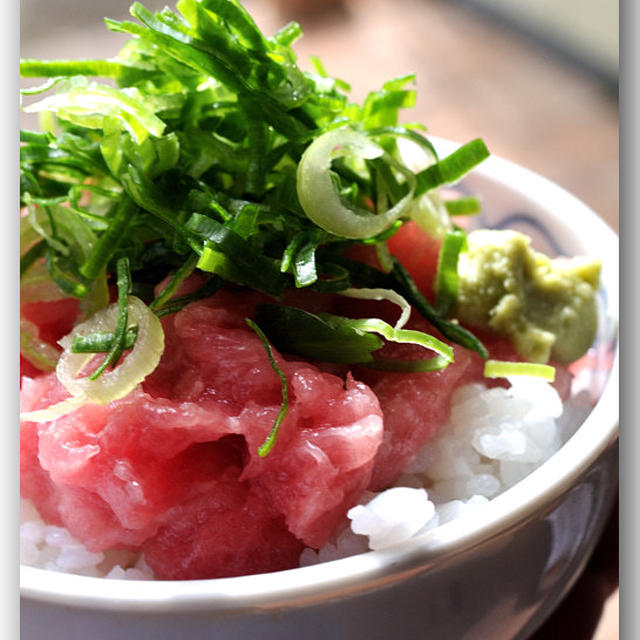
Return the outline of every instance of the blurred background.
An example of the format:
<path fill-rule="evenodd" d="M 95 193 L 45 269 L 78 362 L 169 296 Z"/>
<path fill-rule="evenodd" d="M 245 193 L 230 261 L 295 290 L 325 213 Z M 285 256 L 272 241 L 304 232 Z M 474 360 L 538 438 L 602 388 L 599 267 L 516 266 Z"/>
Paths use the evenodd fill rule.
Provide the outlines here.
<path fill-rule="evenodd" d="M 416 108 L 405 115 L 408 120 L 423 122 L 431 134 L 463 142 L 481 136 L 493 153 L 521 164 L 553 180 L 585 201 L 617 231 L 618 221 L 618 0 L 402 0 L 243 0 L 263 31 L 269 36 L 290 19 L 301 23 L 305 35 L 296 45 L 301 67 L 310 69 L 309 55 L 319 55 L 329 73 L 351 83 L 353 99 L 362 100 L 368 91 L 379 88 L 386 80 L 414 71 L 417 75 L 418 100 Z M 106 31 L 101 18 L 127 19 L 130 0 L 21 0 L 21 56 L 42 58 L 107 57 L 116 54 L 125 37 Z M 594 640 L 618 639 L 617 594 L 608 599 Z M 161 9 L 168 1 L 148 0 L 142 3 L 152 10 Z M 23 126 L 34 127 L 38 124 L 23 118 Z"/>

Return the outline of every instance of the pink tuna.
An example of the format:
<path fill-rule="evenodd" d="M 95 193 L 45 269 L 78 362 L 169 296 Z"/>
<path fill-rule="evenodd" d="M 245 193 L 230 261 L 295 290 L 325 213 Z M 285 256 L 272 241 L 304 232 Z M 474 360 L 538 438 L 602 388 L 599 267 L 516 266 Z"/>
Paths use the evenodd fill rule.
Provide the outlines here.
<path fill-rule="evenodd" d="M 349 377 L 345 381 L 306 364 L 277 359 L 288 380 L 291 404 L 271 454 L 261 459 L 256 452 L 270 430 L 280 406 L 280 383 L 257 336 L 244 324 L 248 298 L 222 292 L 208 301 L 195 304 L 163 321 L 168 345 L 160 365 L 139 390 L 105 407 L 89 405 L 50 423 L 22 423 L 21 479 L 23 496 L 32 499 L 50 521 L 63 524 L 91 550 L 120 547 L 146 550 L 149 563 L 160 578 L 213 577 L 276 570 L 295 566 L 303 544 L 320 547 L 369 483 L 375 454 L 382 439 L 382 417 L 377 399 L 370 389 Z M 22 411 L 46 407 L 66 395 L 53 375 L 23 380 Z"/>

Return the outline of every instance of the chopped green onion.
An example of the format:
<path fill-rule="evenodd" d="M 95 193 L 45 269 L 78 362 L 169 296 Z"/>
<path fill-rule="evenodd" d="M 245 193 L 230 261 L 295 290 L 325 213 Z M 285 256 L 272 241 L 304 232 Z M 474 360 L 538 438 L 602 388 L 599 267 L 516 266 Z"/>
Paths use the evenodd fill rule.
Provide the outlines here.
<path fill-rule="evenodd" d="M 71 353 L 105 353 L 110 351 L 114 343 L 115 337 L 115 332 L 96 332 L 86 336 L 79 335 L 75 336 L 71 345 Z M 124 342 L 123 349 L 126 350 L 133 348 L 137 338 L 138 332 L 138 328 L 136 324 L 127 329 Z"/>
<path fill-rule="evenodd" d="M 48 249 L 48 246 L 45 240 L 41 240 L 32 246 L 26 253 L 20 257 L 20 276 L 21 278 L 30 266 L 45 255 Z"/>
<path fill-rule="evenodd" d="M 399 306 L 401 310 L 401 315 L 395 325 L 395 329 L 402 329 L 406 324 L 410 317 L 411 311 L 411 306 L 402 296 L 395 291 L 390 289 L 374 288 L 349 288 L 339 292 L 343 296 L 359 299 L 375 300 L 378 301 L 385 300 Z"/>
<path fill-rule="evenodd" d="M 331 316 L 322 317 L 300 311 L 270 312 L 283 327 L 295 331 L 281 343 L 317 359 L 328 359 L 332 349 L 346 362 L 407 371 L 432 370 L 446 365 L 448 354 L 420 361 L 388 363 L 374 355 L 385 339 L 401 341 L 411 304 L 449 338 L 482 354 L 483 347 L 469 332 L 443 317 L 454 297 L 450 269 L 443 258 L 437 311 L 422 298 L 407 274 L 399 271 L 384 242 L 420 209 L 437 208 L 438 229 L 450 229 L 450 220 L 437 192 L 419 193 L 458 178 L 478 162 L 487 149 L 477 140 L 441 160 L 417 124 L 400 125 L 399 111 L 415 104 L 414 75 L 394 79 L 368 94 L 361 107 L 350 100 L 346 83 L 329 76 L 319 59 L 313 60 L 315 73 L 300 70 L 292 44 L 302 30 L 292 23 L 268 39 L 237 0 L 179 0 L 176 12 L 167 8 L 154 13 L 136 1 L 129 10 L 136 21 L 107 21 L 108 28 L 131 37 L 114 60 L 21 60 L 22 76 L 44 78 L 46 84 L 23 91 L 26 108 L 48 118 L 47 132 L 20 132 L 20 202 L 29 210 L 21 226 L 21 267 L 23 294 L 36 300 L 79 297 L 83 318 L 98 314 L 108 305 L 107 272 L 118 270 L 118 302 L 109 312 L 110 325 L 94 327 L 94 335 L 78 336 L 75 347 L 108 354 L 94 374 L 104 386 L 125 349 L 138 350 L 143 334 L 134 341 L 133 312 L 154 325 L 153 359 L 159 345 L 157 320 L 234 282 L 277 299 L 294 286 L 317 291 L 386 299 L 400 305 L 402 312 L 396 328 Z M 374 245 L 383 271 L 343 257 L 346 250 L 359 243 Z M 181 284 L 195 269 L 211 274 L 205 284 L 186 296 L 175 295 Z M 403 143 L 437 163 L 416 176 Z M 472 198 L 450 202 L 450 211 L 471 211 Z M 257 319 L 274 345 L 273 325 Z M 163 281 L 170 283 L 154 298 L 154 286 Z M 132 289 L 151 306 L 126 293 Z M 116 371 L 132 359 L 129 354 Z M 127 299 L 136 301 L 127 311 Z"/>
<path fill-rule="evenodd" d="M 23 77 L 47 77 L 56 79 L 61 76 L 75 76 L 116 77 L 121 76 L 128 68 L 121 63 L 107 60 L 60 60 L 52 61 L 33 59 L 22 59 L 20 62 L 20 75 Z"/>
<path fill-rule="evenodd" d="M 360 160 L 374 159 L 383 155 L 383 150 L 365 135 L 348 128 L 341 128 L 328 131 L 314 140 L 304 152 L 297 169 L 297 184 L 298 198 L 307 216 L 317 225 L 328 232 L 338 236 L 354 239 L 371 237 L 384 231 L 403 214 L 412 199 L 414 190 L 413 179 L 409 179 L 409 188 L 407 194 L 386 211 L 375 214 L 359 207 L 347 206 L 340 197 L 332 179 L 331 162 L 335 158 L 355 153 Z"/>
<path fill-rule="evenodd" d="M 317 281 L 318 277 L 315 257 L 315 253 L 318 243 L 312 240 L 308 240 L 296 253 L 293 268 L 296 287 L 302 287 L 310 285 Z"/>
<path fill-rule="evenodd" d="M 292 239 L 288 242 L 282 255 L 280 270 L 282 273 L 286 273 L 292 266 L 294 257 L 303 242 L 304 242 L 305 236 L 304 232 L 300 231 L 295 234 Z"/>
<path fill-rule="evenodd" d="M 480 200 L 476 197 L 471 196 L 469 197 L 464 197 L 443 201 L 449 215 L 453 216 L 472 215 L 480 212 L 481 208 Z"/>
<path fill-rule="evenodd" d="M 447 320 L 441 316 L 437 312 L 419 290 L 408 272 L 399 261 L 395 260 L 392 274 L 401 293 L 416 309 L 448 338 L 454 342 L 470 350 L 476 351 L 482 358 L 486 359 L 490 356 L 482 342 L 469 331 L 455 322 Z"/>
<path fill-rule="evenodd" d="M 255 313 L 255 320 L 263 329 L 268 338 L 280 352 L 294 354 L 316 361 L 350 364 L 372 360 L 371 353 L 382 346 L 382 341 L 376 336 L 355 329 L 347 323 L 340 322 L 338 316 L 318 315 L 293 307 L 267 304 L 257 306 Z"/>
<path fill-rule="evenodd" d="M 536 363 L 486 360 L 484 368 L 484 376 L 490 378 L 518 376 L 529 376 L 539 378 L 551 382 L 555 380 L 555 368 L 549 365 Z"/>
<path fill-rule="evenodd" d="M 201 269 L 218 275 L 239 284 L 250 286 L 271 296 L 278 297 L 287 286 L 287 279 L 280 271 L 277 262 L 254 250 L 251 244 L 227 227 L 213 219 L 195 212 L 186 224 L 187 229 L 205 239 L 206 243 L 202 250 L 197 266 Z"/>
<path fill-rule="evenodd" d="M 124 237 L 128 227 L 132 220 L 137 208 L 136 204 L 127 196 L 123 195 L 117 206 L 114 214 L 107 229 L 93 248 L 85 263 L 80 267 L 80 273 L 89 280 L 93 280 L 104 268 L 117 249 Z"/>
<path fill-rule="evenodd" d="M 416 197 L 430 190 L 442 185 L 455 183 L 476 166 L 490 155 L 486 146 L 481 139 L 476 139 L 462 146 L 448 156 L 428 167 L 416 175 L 417 180 L 415 190 Z"/>
<path fill-rule="evenodd" d="M 161 309 L 165 304 L 175 293 L 182 283 L 194 270 L 198 259 L 198 255 L 193 255 L 180 267 L 171 280 L 158 296 L 153 300 L 149 306 L 151 310 Z"/>
<path fill-rule="evenodd" d="M 260 457 L 265 457 L 272 449 L 275 443 L 279 428 L 288 411 L 288 393 L 286 376 L 282 370 L 275 361 L 269 341 L 263 332 L 257 324 L 249 318 L 245 318 L 246 323 L 258 336 L 262 342 L 272 367 L 280 379 L 281 383 L 282 403 L 271 430 L 263 444 L 258 449 L 258 453 Z"/>
<path fill-rule="evenodd" d="M 240 103 L 246 115 L 246 125 L 249 145 L 251 153 L 246 173 L 246 184 L 245 189 L 246 193 L 255 198 L 262 198 L 265 189 L 267 168 L 265 160 L 268 142 L 268 133 L 266 125 L 261 119 L 260 105 L 255 100 L 241 96 Z"/>
<path fill-rule="evenodd" d="M 448 318 L 456 307 L 458 293 L 458 261 L 459 255 L 466 245 L 466 235 L 464 231 L 457 229 L 446 233 L 439 253 L 437 271 L 434 286 L 436 297 L 435 308 L 438 314 L 444 318 Z"/>
<path fill-rule="evenodd" d="M 131 289 L 131 278 L 129 270 L 129 262 L 127 258 L 121 258 L 117 264 L 118 313 L 118 317 L 113 339 L 109 350 L 106 357 L 96 370 L 89 377 L 89 381 L 95 381 L 109 366 L 113 367 L 119 360 L 125 348 L 127 332 L 128 314 L 128 295 Z"/>
<path fill-rule="evenodd" d="M 290 47 L 296 40 L 302 36 L 302 30 L 300 26 L 297 22 L 289 22 L 277 31 L 272 38 L 273 41 L 285 47 Z"/>
<path fill-rule="evenodd" d="M 380 334 L 386 339 L 391 342 L 415 344 L 434 351 L 438 354 L 437 368 L 443 368 L 453 361 L 453 349 L 448 345 L 430 335 L 419 331 L 407 329 L 397 329 L 378 318 L 365 318 L 363 319 L 348 319 L 348 324 L 358 331 L 376 333 Z"/>
<path fill-rule="evenodd" d="M 443 368 L 453 361 L 453 351 L 451 347 L 430 335 L 419 331 L 395 328 L 378 318 L 353 319 L 326 313 L 313 314 L 298 308 L 275 305 L 259 305 L 256 309 L 255 316 L 272 343 L 282 352 L 295 354 L 312 360 L 350 364 L 368 364 L 377 362 L 372 353 L 382 347 L 383 343 L 375 334 L 379 335 L 392 342 L 415 344 L 433 351 L 437 353 L 432 362 L 420 370 L 431 370 Z M 385 361 L 379 360 L 381 369 L 385 366 Z M 399 364 L 396 370 L 404 366 Z"/>
<path fill-rule="evenodd" d="M 178 312 L 188 304 L 203 299 L 210 297 L 215 294 L 218 289 L 222 286 L 223 280 L 217 276 L 213 276 L 203 285 L 191 293 L 176 297 L 169 300 L 160 308 L 155 311 L 158 318 Z"/>
<path fill-rule="evenodd" d="M 246 204 L 241 206 L 234 219 L 229 223 L 232 230 L 245 240 L 258 231 L 258 227 L 261 212 L 259 206 L 252 204 Z"/>
<path fill-rule="evenodd" d="M 34 143 L 42 145 L 47 145 L 55 139 L 53 135 L 48 132 L 39 132 L 21 129 L 19 135 L 21 143 Z"/>

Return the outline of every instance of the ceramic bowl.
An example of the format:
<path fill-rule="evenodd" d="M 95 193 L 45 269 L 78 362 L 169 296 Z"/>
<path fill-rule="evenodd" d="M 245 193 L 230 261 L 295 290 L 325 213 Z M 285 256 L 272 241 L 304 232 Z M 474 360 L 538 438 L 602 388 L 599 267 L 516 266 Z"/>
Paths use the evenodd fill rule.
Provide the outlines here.
<path fill-rule="evenodd" d="M 611 229 L 585 205 L 559 187 L 525 169 L 493 157 L 459 184 L 459 190 L 481 194 L 485 213 L 472 224 L 479 226 L 518 228 L 532 236 L 536 247 L 550 254 L 600 256 L 603 262 L 600 323 L 589 369 L 577 378 L 567 422 L 578 430 L 555 456 L 511 489 L 489 502 L 481 520 L 461 518 L 395 547 L 319 565 L 277 573 L 216 580 L 149 582 L 108 580 L 60 574 L 28 567 L 21 567 L 21 624 L 23 640 L 114 640 L 241 639 L 248 638 L 367 640 L 401 638 L 514 640 L 527 637 L 541 624 L 581 572 L 604 526 L 617 493 L 618 372 L 617 361 L 618 275 L 618 238 Z M 440 148 L 446 153 L 452 145 L 440 142 Z"/>

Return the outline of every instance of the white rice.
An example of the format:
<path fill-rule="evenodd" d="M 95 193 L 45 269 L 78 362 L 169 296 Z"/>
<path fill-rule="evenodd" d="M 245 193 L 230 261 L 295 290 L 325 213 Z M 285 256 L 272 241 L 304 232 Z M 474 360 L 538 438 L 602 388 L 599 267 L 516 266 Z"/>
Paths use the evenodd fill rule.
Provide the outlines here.
<path fill-rule="evenodd" d="M 407 540 L 460 517 L 480 517 L 487 502 L 518 482 L 554 454 L 571 435 L 571 429 L 559 419 L 563 411 L 562 403 L 555 389 L 545 381 L 529 378 L 512 378 L 510 388 L 487 389 L 483 384 L 473 384 L 459 388 L 453 393 L 451 413 L 448 423 L 441 428 L 440 435 L 422 448 L 391 488 L 379 493 L 366 492 L 358 505 L 348 511 L 348 521 L 327 545 L 318 551 L 306 548 L 300 558 L 301 567 L 344 557 L 368 550 L 382 549 Z"/>
<path fill-rule="evenodd" d="M 348 511 L 348 517 L 330 541 L 320 550 L 305 549 L 300 558 L 300 566 L 307 566 L 393 545 L 460 517 L 481 517 L 482 508 L 487 502 L 515 484 L 550 457 L 572 433 L 560 419 L 563 407 L 556 390 L 545 382 L 529 378 L 511 379 L 511 387 L 488 389 L 479 383 L 458 388 L 453 395 L 450 420 L 442 428 L 439 436 L 425 445 L 391 488 L 379 493 L 365 492 L 359 504 Z M 45 524 L 31 503 L 23 500 L 21 505 L 20 556 L 22 564 L 76 574 L 121 579 L 153 579 L 153 574 L 142 557 L 129 552 L 115 551 L 91 553 L 65 529 Z"/>
<path fill-rule="evenodd" d="M 42 568 L 49 570 L 80 575 L 121 579 L 149 580 L 153 578 L 153 572 L 145 563 L 142 556 L 128 551 L 110 551 L 95 553 L 89 551 L 64 528 L 46 524 L 41 518 L 31 502 L 23 499 L 20 505 L 20 562 L 25 565 Z"/>

